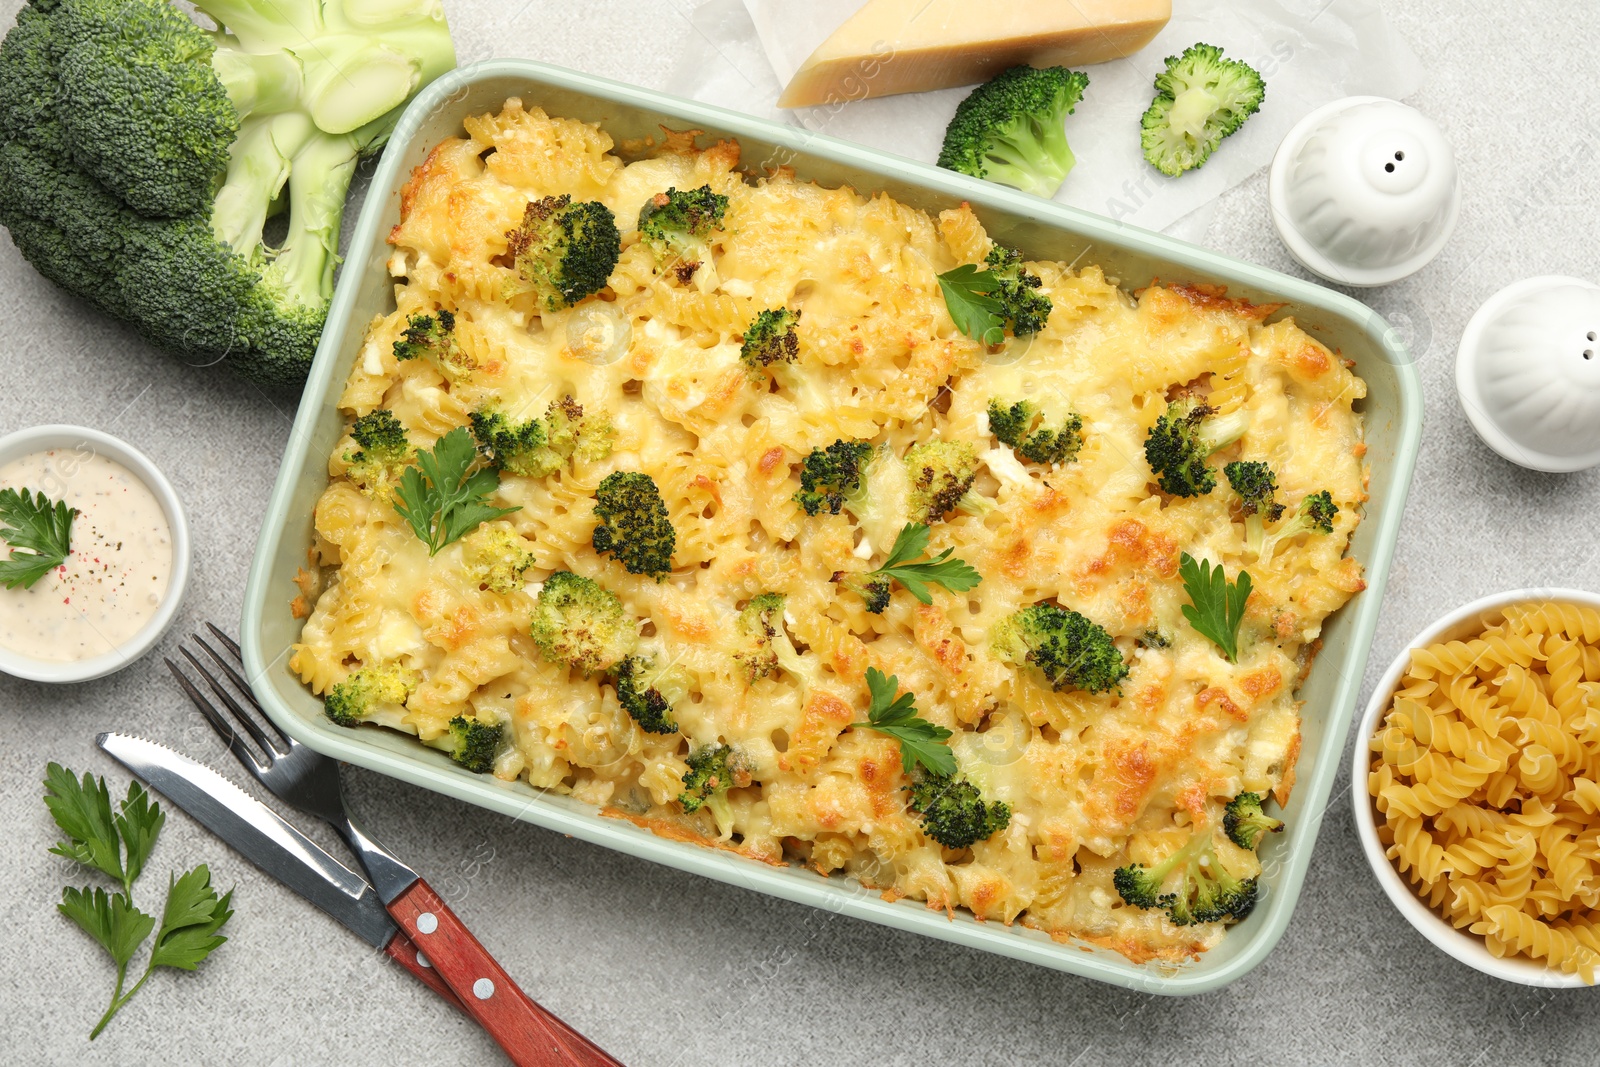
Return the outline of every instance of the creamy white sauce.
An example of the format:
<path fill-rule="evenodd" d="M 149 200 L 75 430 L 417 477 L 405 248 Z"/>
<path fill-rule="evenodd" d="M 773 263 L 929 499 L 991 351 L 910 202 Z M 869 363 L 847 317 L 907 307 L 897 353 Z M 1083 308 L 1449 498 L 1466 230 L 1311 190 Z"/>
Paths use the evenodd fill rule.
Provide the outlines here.
<path fill-rule="evenodd" d="M 0 587 L 0 645 L 35 660 L 61 662 L 82 660 L 109 653 L 134 637 L 153 616 L 166 595 L 172 567 L 171 532 L 161 503 L 136 474 L 85 447 L 54 449 L 29 454 L 0 467 L 0 488 L 42 492 L 53 502 L 62 500 L 79 511 L 71 526 L 70 553 L 65 563 L 38 580 L 31 589 Z M 9 546 L 0 540 L 0 558 L 10 554 Z"/>

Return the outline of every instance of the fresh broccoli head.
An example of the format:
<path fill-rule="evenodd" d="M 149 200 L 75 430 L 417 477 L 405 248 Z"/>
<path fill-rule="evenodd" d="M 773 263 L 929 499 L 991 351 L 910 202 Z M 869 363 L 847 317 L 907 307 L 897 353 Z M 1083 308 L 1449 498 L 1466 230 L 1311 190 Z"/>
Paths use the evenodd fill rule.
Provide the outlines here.
<path fill-rule="evenodd" d="M 1077 689 L 1092 693 L 1104 692 L 1117 688 L 1130 670 L 1107 630 L 1081 614 L 1049 603 L 1041 602 L 1018 611 L 1000 623 L 994 637 L 995 652 L 1000 658 L 1017 666 L 1030 664 L 1038 668 L 1055 691 Z"/>
<path fill-rule="evenodd" d="M 799 312 L 780 308 L 762 310 L 745 331 L 740 356 L 752 379 L 760 379 L 780 364 L 793 364 L 799 354 L 799 344 L 797 331 Z"/>
<path fill-rule="evenodd" d="M 1193 497 L 1209 494 L 1216 485 L 1215 473 L 1206 462 L 1210 454 L 1238 440 L 1249 427 L 1249 415 L 1242 410 L 1226 416 L 1218 415 L 1215 410 L 1196 398 L 1187 395 L 1172 401 L 1148 433 L 1144 446 L 1145 456 L 1163 491 L 1174 496 Z"/>
<path fill-rule="evenodd" d="M 602 480 L 596 490 L 595 516 L 600 520 L 592 535 L 592 544 L 597 553 L 611 555 L 631 573 L 647 575 L 661 581 L 672 569 L 671 557 L 676 541 L 675 532 L 655 482 L 650 476 L 642 473 L 616 471 Z"/>
<path fill-rule="evenodd" d="M 1283 522 L 1265 538 L 1260 554 L 1262 563 L 1269 562 L 1279 546 L 1303 534 L 1332 534 L 1333 522 L 1340 510 L 1328 491 L 1324 490 L 1310 494 L 1304 498 L 1293 516 Z"/>
<path fill-rule="evenodd" d="M 421 313 L 410 316 L 400 339 L 393 343 L 393 355 L 401 362 L 419 358 L 428 358 L 446 378 L 454 381 L 464 378 L 477 368 L 473 358 L 459 347 L 455 334 L 455 315 L 443 308 L 432 314 Z"/>
<path fill-rule="evenodd" d="M 1002 314 L 1011 327 L 1014 335 L 1019 337 L 1037 333 L 1046 326 L 1054 304 L 1049 295 L 1041 291 L 1042 281 L 1039 277 L 1023 269 L 1021 252 L 995 244 L 984 262 L 999 284 L 988 295 L 1000 302 Z"/>
<path fill-rule="evenodd" d="M 821 512 L 837 515 L 849 500 L 859 499 L 864 495 L 866 467 L 874 455 L 875 447 L 866 442 L 840 439 L 825 447 L 813 449 L 802 462 L 800 473 L 801 489 L 792 497 L 808 515 L 814 516 Z"/>
<path fill-rule="evenodd" d="M 1003 802 L 984 800 L 978 788 L 965 778 L 940 775 L 919 767 L 913 777 L 909 807 L 920 814 L 924 832 L 929 837 L 948 848 L 963 849 L 980 840 L 985 840 L 1008 826 L 1011 814 L 1010 806 Z"/>
<path fill-rule="evenodd" d="M 649 198 L 639 213 L 638 226 L 641 237 L 661 257 L 676 257 L 686 265 L 706 263 L 710 260 L 709 239 L 713 231 L 721 228 L 728 205 L 728 197 L 713 191 L 708 184 L 685 192 L 674 188 Z"/>
<path fill-rule="evenodd" d="M 1141 145 L 1148 163 L 1172 177 L 1204 164 L 1223 139 L 1238 130 L 1260 107 L 1266 89 L 1260 73 L 1241 61 L 1225 59 L 1220 48 L 1199 42 L 1178 56 L 1166 58 L 1166 68 L 1155 77 L 1156 95 L 1141 121 Z"/>
<path fill-rule="evenodd" d="M 763 593 L 751 599 L 739 615 L 736 626 L 740 649 L 733 654 L 749 683 L 768 676 L 781 668 L 802 679 L 809 679 L 811 673 L 803 664 L 786 631 L 783 614 L 786 597 L 777 593 Z"/>
<path fill-rule="evenodd" d="M 1149 909 L 1164 909 L 1173 925 L 1179 926 L 1244 919 L 1256 902 L 1258 886 L 1255 876 L 1241 878 L 1229 871 L 1216 849 L 1210 831 L 1195 831 L 1184 846 L 1153 867 L 1131 864 L 1115 870 L 1113 882 L 1123 900 L 1131 906 Z M 1170 879 L 1173 888 L 1166 890 Z"/>
<path fill-rule="evenodd" d="M 418 685 L 419 677 L 416 671 L 390 664 L 374 664 L 360 668 L 332 687 L 324 697 L 324 710 L 328 718 L 338 725 L 352 727 L 372 718 L 386 707 L 403 705 Z"/>
<path fill-rule="evenodd" d="M 648 661 L 629 655 L 617 662 L 613 669 L 613 678 L 619 702 L 640 727 L 648 732 L 660 734 L 672 734 L 678 732 L 678 726 L 672 718 L 672 709 L 668 700 L 647 680 L 651 666 Z"/>
<path fill-rule="evenodd" d="M 1275 500 L 1277 485 L 1276 476 L 1267 463 L 1258 461 L 1233 461 L 1224 466 L 1224 473 L 1231 487 L 1240 500 L 1240 509 L 1245 518 L 1247 548 L 1258 556 L 1264 543 L 1265 523 L 1277 521 L 1285 508 Z"/>
<path fill-rule="evenodd" d="M 937 439 L 915 445 L 908 451 L 904 462 L 910 481 L 910 505 L 913 521 L 929 524 L 939 521 L 958 509 L 971 514 L 982 514 L 992 509 L 993 503 L 970 491 L 977 475 L 978 461 L 975 447 L 965 442 Z"/>
<path fill-rule="evenodd" d="M 458 715 L 450 720 L 448 731 L 441 739 L 451 759 L 473 773 L 483 774 L 492 770 L 495 758 L 505 739 L 505 729 L 503 724 L 494 724 Z"/>
<path fill-rule="evenodd" d="M 1043 417 L 1038 406 L 1030 401 L 1020 401 L 1007 405 L 999 398 L 990 398 L 987 412 L 990 429 L 999 441 L 1011 447 L 1020 458 L 1046 465 L 1069 463 L 1076 459 L 1083 443 L 1082 418 L 1074 412 L 1054 423 Z"/>
<path fill-rule="evenodd" d="M 1244 849 L 1255 850 L 1265 833 L 1282 831 L 1284 824 L 1282 820 L 1266 816 L 1262 808 L 1263 794 L 1245 792 L 1239 794 L 1226 806 L 1223 825 L 1225 833 L 1233 843 Z"/>
<path fill-rule="evenodd" d="M 583 408 L 570 395 L 550 404 L 543 418 L 517 422 L 494 406 L 482 408 L 470 415 L 471 426 L 480 452 L 495 469 L 518 476 L 545 477 L 564 467 L 571 458 L 601 459 L 610 454 L 613 427 L 608 416 L 600 412 L 586 415 Z"/>
<path fill-rule="evenodd" d="M 685 813 L 694 813 L 707 804 L 715 806 L 729 788 L 747 786 L 751 780 L 749 769 L 736 750 L 728 745 L 717 743 L 697 749 L 687 757 L 688 770 L 682 777 L 684 791 L 678 798 Z"/>
<path fill-rule="evenodd" d="M 833 579 L 843 587 L 861 598 L 869 612 L 879 614 L 885 611 L 890 603 L 892 590 L 892 579 L 887 575 L 870 572 L 854 573 L 841 573 L 834 574 Z"/>
<path fill-rule="evenodd" d="M 592 580 L 566 571 L 557 571 L 544 581 L 531 619 L 531 637 L 546 659 L 581 670 L 586 674 L 610 668 L 632 650 L 637 636 L 637 624 L 625 611 L 620 599 Z"/>
<path fill-rule="evenodd" d="M 194 6 L 220 27 L 212 33 L 166 0 L 39 0 L 24 10 L 0 51 L 0 217 L 21 252 L 50 280 L 136 327 L 147 340 L 195 364 L 221 364 L 263 385 L 296 386 L 304 379 L 327 313 L 345 195 L 358 159 L 381 149 L 406 98 L 454 65 L 454 49 L 438 4 L 364 4 L 338 0 L 287 8 L 260 0 L 199 0 Z M 286 236 L 273 248 L 263 240 L 267 218 L 287 208 Z"/>
<path fill-rule="evenodd" d="M 468 576 L 476 581 L 480 587 L 502 595 L 508 595 L 522 588 L 524 574 L 535 564 L 535 556 L 528 548 L 528 542 L 506 524 L 485 524 L 463 539 L 463 559 Z"/>
<path fill-rule="evenodd" d="M 1053 197 L 1076 161 L 1064 133 L 1064 122 L 1081 98 L 1088 83 L 1088 76 L 1059 66 L 1041 69 L 1020 65 L 1004 71 L 971 92 L 959 105 L 946 131 L 938 166 L 1007 185 L 1045 197 Z"/>
<path fill-rule="evenodd" d="M 349 432 L 358 449 L 344 454 L 348 475 L 361 489 L 364 494 L 379 500 L 388 500 L 400 481 L 406 467 L 412 459 L 412 448 L 405 429 L 390 410 L 378 409 L 356 419 Z"/>
<path fill-rule="evenodd" d="M 621 240 L 612 211 L 599 201 L 573 203 L 569 195 L 543 197 L 527 204 L 521 224 L 506 234 L 508 254 L 514 258 L 516 277 L 510 288 L 513 293 L 533 293 L 540 307 L 554 312 L 573 305 L 604 288 L 620 256 Z"/>

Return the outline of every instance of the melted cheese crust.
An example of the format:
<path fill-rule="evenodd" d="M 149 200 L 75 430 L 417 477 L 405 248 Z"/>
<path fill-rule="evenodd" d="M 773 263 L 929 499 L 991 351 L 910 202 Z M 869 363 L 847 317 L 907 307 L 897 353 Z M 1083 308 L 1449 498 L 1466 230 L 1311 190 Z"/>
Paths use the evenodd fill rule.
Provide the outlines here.
<path fill-rule="evenodd" d="M 953 328 L 934 275 L 984 256 L 991 242 L 965 204 L 932 217 L 887 198 L 800 182 L 783 169 L 757 181 L 739 172 L 736 143 L 696 149 L 693 134 L 672 135 L 625 165 L 602 130 L 509 102 L 438 146 L 409 181 L 391 241 L 396 311 L 374 319 L 339 404 L 351 417 L 388 407 L 423 449 L 490 399 L 527 418 L 564 393 L 611 413 L 617 428 L 613 455 L 539 480 L 504 476 L 495 503 L 522 507 L 505 521 L 537 557 L 529 588 L 500 596 L 467 577 L 471 536 L 432 556 L 387 503 L 363 496 L 345 476 L 348 436 L 333 449 L 299 610 L 308 615 L 291 667 L 319 695 L 362 663 L 400 660 L 423 682 L 383 723 L 436 740 L 457 713 L 510 720 L 515 738 L 494 773 L 575 796 L 658 831 L 775 863 L 798 860 L 899 896 L 1110 946 L 1135 959 L 1190 957 L 1222 936 L 1221 926 L 1173 928 L 1159 912 L 1124 907 L 1110 881 L 1115 866 L 1161 857 L 1241 790 L 1272 791 L 1287 801 L 1300 741 L 1295 689 L 1309 668 L 1323 620 L 1363 586 L 1360 563 L 1344 555 L 1365 494 L 1359 377 L 1287 318 L 1198 289 L 1152 287 L 1133 297 L 1095 267 L 1029 262 L 1055 304 L 1045 331 L 992 355 Z M 977 487 L 1000 505 L 983 519 L 958 513 L 933 528 L 930 551 L 951 547 L 985 576 L 967 595 L 934 588 L 930 607 L 899 590 L 882 616 L 828 582 L 833 572 L 870 569 L 857 550 L 862 536 L 882 558 L 895 529 L 858 529 L 848 515 L 807 517 L 793 502 L 801 456 L 840 437 L 888 442 L 898 453 L 936 435 L 975 443 L 985 463 Z M 1213 405 L 1251 411 L 1250 432 L 1220 457 L 1270 460 L 1288 504 L 1326 487 L 1341 506 L 1333 536 L 1305 537 L 1258 565 L 1236 666 L 1184 622 L 1179 550 L 1222 561 L 1231 575 L 1245 565 L 1243 528 L 1225 488 L 1194 500 L 1156 494 L 1141 445 L 1172 389 L 1208 387 Z M 544 661 L 528 634 L 537 581 L 562 568 L 597 579 L 643 621 L 642 650 L 671 665 L 678 735 L 645 734 L 619 706 L 611 684 Z M 898 676 L 927 718 L 949 728 L 962 773 L 1014 811 L 1008 829 L 962 852 L 947 850 L 922 835 L 892 739 L 845 726 L 865 716 L 867 666 Z M 572 309 L 550 314 L 506 293 L 505 237 L 532 198 L 563 193 L 608 204 L 624 234 L 624 251 L 607 290 Z M 1012 611 L 1047 598 L 1085 614 L 1113 633 L 1132 668 L 1120 694 L 1057 693 L 989 653 L 989 632 Z M 644 470 L 657 480 L 678 535 L 673 574 L 659 585 L 592 551 L 593 489 L 614 469 Z M 708 184 L 730 198 L 710 292 L 661 272 L 634 231 L 640 206 L 655 192 Z M 1036 398 L 1083 415 L 1086 443 L 1077 462 L 1053 469 L 1021 463 L 987 431 L 988 397 Z M 808 690 L 785 672 L 748 684 L 731 658 L 734 618 L 750 596 L 786 593 L 791 632 L 819 680 Z M 801 308 L 800 395 L 750 385 L 738 359 L 740 333 L 763 307 Z M 754 768 L 751 786 L 729 791 L 732 825 L 719 828 L 708 808 L 686 816 L 675 801 L 690 749 L 719 741 L 738 747 Z M 448 383 L 425 358 L 398 363 L 390 352 L 409 315 L 439 307 L 455 311 L 461 347 L 479 364 L 471 379 Z M 1137 644 L 1152 629 L 1172 638 L 1164 650 Z"/>

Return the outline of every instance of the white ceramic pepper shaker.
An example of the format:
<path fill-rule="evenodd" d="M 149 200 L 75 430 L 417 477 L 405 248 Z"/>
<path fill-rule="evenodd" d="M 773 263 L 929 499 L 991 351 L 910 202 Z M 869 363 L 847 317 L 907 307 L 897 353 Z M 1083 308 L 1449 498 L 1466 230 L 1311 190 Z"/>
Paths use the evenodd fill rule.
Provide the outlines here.
<path fill-rule="evenodd" d="M 1541 276 L 1518 281 L 1489 298 L 1468 323 L 1457 351 L 1457 390 L 1465 412 L 1484 442 L 1508 460 L 1528 468 L 1550 472 L 1570 472 L 1600 465 L 1600 285 L 1567 276 Z"/>
<path fill-rule="evenodd" d="M 1367 287 L 1389 284 L 1416 272 L 1434 258 L 1448 240 L 1459 215 L 1459 179 L 1452 149 L 1435 123 L 1411 107 L 1382 97 L 1355 96 L 1332 102 L 1310 113 L 1288 133 L 1274 157 L 1269 178 L 1269 197 L 1274 226 L 1289 253 L 1308 270 L 1338 285 Z"/>

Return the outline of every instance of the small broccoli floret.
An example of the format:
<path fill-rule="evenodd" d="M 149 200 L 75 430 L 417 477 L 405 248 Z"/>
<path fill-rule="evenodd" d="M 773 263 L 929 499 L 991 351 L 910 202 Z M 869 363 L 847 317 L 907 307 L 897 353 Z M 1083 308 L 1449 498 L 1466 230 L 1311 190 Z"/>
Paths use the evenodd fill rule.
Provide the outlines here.
<path fill-rule="evenodd" d="M 808 514 L 814 516 L 821 512 L 837 515 L 849 499 L 858 498 L 864 493 L 866 468 L 876 449 L 866 442 L 839 439 L 824 448 L 813 449 L 802 462 L 800 473 L 801 489 L 792 497 Z"/>
<path fill-rule="evenodd" d="M 1294 515 L 1278 526 L 1265 540 L 1259 556 L 1263 563 L 1269 562 L 1279 546 L 1303 534 L 1332 534 L 1333 522 L 1340 510 L 1328 490 L 1323 490 L 1309 495 L 1302 500 Z"/>
<path fill-rule="evenodd" d="M 1037 333 L 1045 327 L 1054 305 L 1048 293 L 1041 292 L 1042 279 L 1022 268 L 1021 252 L 995 244 L 984 261 L 998 281 L 998 287 L 988 295 L 1000 301 L 1003 316 L 1011 326 L 1013 334 L 1019 337 Z"/>
<path fill-rule="evenodd" d="M 324 710 L 328 718 L 338 725 L 352 727 L 372 718 L 387 706 L 403 705 L 420 682 L 416 671 L 390 664 L 374 664 L 359 668 L 343 681 L 332 686 L 324 698 Z"/>
<path fill-rule="evenodd" d="M 492 405 L 474 412 L 469 417 L 479 450 L 494 468 L 518 476 L 543 478 L 564 467 L 571 458 L 601 459 L 610 454 L 613 426 L 604 412 L 585 415 L 583 407 L 569 395 L 547 407 L 545 418 L 516 422 Z"/>
<path fill-rule="evenodd" d="M 741 788 L 750 784 L 751 776 L 748 768 L 736 749 L 724 744 L 717 743 L 700 748 L 687 757 L 688 770 L 682 777 L 684 792 L 680 794 L 679 801 L 686 813 L 693 813 L 708 803 L 715 806 L 729 788 Z"/>
<path fill-rule="evenodd" d="M 1221 48 L 1198 42 L 1180 55 L 1166 58 L 1166 68 L 1155 77 L 1156 96 L 1141 120 L 1141 145 L 1148 163 L 1172 177 L 1203 165 L 1224 138 L 1237 131 L 1262 103 L 1266 85 L 1258 72 L 1241 61 L 1224 59 Z"/>
<path fill-rule="evenodd" d="M 512 286 L 513 291 L 533 293 L 541 307 L 555 312 L 573 305 L 604 288 L 620 256 L 620 235 L 612 211 L 599 201 L 574 202 L 565 194 L 529 202 L 520 225 L 506 234 L 508 254 L 514 258 L 517 280 Z"/>
<path fill-rule="evenodd" d="M 399 483 L 405 468 L 412 458 L 412 450 L 406 431 L 392 412 L 386 409 L 377 409 L 357 419 L 349 431 L 358 448 L 345 454 L 344 459 L 348 465 L 347 474 L 361 489 L 364 494 L 379 500 L 387 500 Z"/>
<path fill-rule="evenodd" d="M 638 228 L 643 239 L 662 258 L 674 257 L 680 260 L 680 273 L 711 262 L 709 239 L 713 231 L 721 228 L 729 197 L 713 191 L 708 184 L 695 189 L 683 191 L 672 188 L 649 199 L 639 213 Z"/>
<path fill-rule="evenodd" d="M 448 745 L 446 749 L 452 760 L 474 773 L 483 774 L 492 770 L 495 758 L 504 740 L 505 729 L 503 724 L 492 724 L 458 715 L 450 720 L 448 732 L 445 736 Z"/>
<path fill-rule="evenodd" d="M 613 678 L 619 702 L 632 718 L 646 731 L 659 734 L 672 734 L 678 732 L 678 725 L 673 721 L 671 705 L 658 689 L 647 681 L 650 668 L 650 662 L 634 656 L 626 656 L 613 667 Z"/>
<path fill-rule="evenodd" d="M 1241 410 L 1225 417 L 1206 404 L 1190 396 L 1183 396 L 1171 402 L 1147 435 L 1144 448 L 1147 461 L 1163 491 L 1174 496 L 1193 497 L 1209 494 L 1216 485 L 1215 472 L 1205 463 L 1211 453 L 1227 446 L 1242 437 L 1249 425 L 1249 414 Z"/>
<path fill-rule="evenodd" d="M 887 609 L 891 599 L 892 587 L 892 580 L 888 575 L 873 573 L 840 573 L 833 575 L 833 580 L 862 599 L 868 611 L 875 614 L 880 614 Z"/>
<path fill-rule="evenodd" d="M 1000 658 L 1017 666 L 1031 664 L 1039 669 L 1055 691 L 1077 689 L 1092 693 L 1104 692 L 1117 688 L 1130 670 L 1107 630 L 1081 614 L 1049 603 L 1041 602 L 1022 609 L 1001 622 L 994 636 L 995 651 Z"/>
<path fill-rule="evenodd" d="M 463 539 L 463 557 L 468 575 L 482 587 L 501 595 L 508 595 L 523 587 L 523 574 L 535 564 L 535 556 L 528 548 L 528 542 L 506 524 L 486 524 Z"/>
<path fill-rule="evenodd" d="M 1268 463 L 1257 461 L 1234 461 L 1224 466 L 1224 473 L 1231 487 L 1240 499 L 1240 509 L 1245 517 L 1246 548 L 1258 556 L 1264 543 L 1265 523 L 1277 521 L 1285 508 L 1274 500 L 1278 482 Z"/>
<path fill-rule="evenodd" d="M 959 105 L 946 131 L 938 166 L 1007 185 L 1045 197 L 1053 197 L 1076 161 L 1064 133 L 1064 122 L 1082 97 L 1089 77 L 1059 66 L 1041 69 L 1020 65 L 1004 71 L 971 92 Z"/>
<path fill-rule="evenodd" d="M 1069 463 L 1076 459 L 1083 443 L 1082 417 L 1075 413 L 1070 413 L 1053 426 L 1042 417 L 1038 406 L 1030 401 L 1021 401 L 1007 405 L 999 398 L 991 398 L 988 405 L 988 418 L 990 429 L 999 441 L 1012 447 L 1020 458 L 1046 465 Z"/>
<path fill-rule="evenodd" d="M 531 622 L 531 637 L 546 659 L 576 668 L 587 674 L 609 668 L 632 650 L 637 636 L 637 624 L 626 613 L 619 598 L 589 578 L 559 570 L 545 580 L 538 596 Z"/>
<path fill-rule="evenodd" d="M 569 394 L 548 406 L 544 420 L 546 442 L 549 448 L 564 461 L 575 458 L 593 461 L 603 459 L 610 455 L 615 428 L 607 412 L 601 409 L 587 411 Z"/>
<path fill-rule="evenodd" d="M 777 593 L 765 593 L 752 598 L 741 612 L 737 624 L 741 647 L 734 655 L 750 682 L 770 675 L 780 668 L 793 675 L 808 687 L 814 678 L 814 672 L 801 658 L 785 630 L 783 614 L 786 597 Z"/>
<path fill-rule="evenodd" d="M 970 492 L 977 475 L 978 460 L 975 448 L 966 442 L 938 439 L 913 445 L 904 459 L 910 482 L 910 507 L 913 521 L 930 524 L 941 520 L 957 509 L 973 514 L 983 514 L 994 506 L 992 502 Z"/>
<path fill-rule="evenodd" d="M 769 372 L 775 372 L 779 365 L 795 363 L 799 350 L 797 329 L 800 312 L 779 308 L 762 310 L 745 331 L 740 356 L 752 379 L 760 380 Z"/>
<path fill-rule="evenodd" d="M 966 779 L 935 774 L 919 766 L 914 776 L 909 807 L 920 814 L 925 834 L 949 849 L 963 849 L 1004 829 L 1009 825 L 1011 810 L 1005 802 L 984 801 L 978 788 Z"/>
<path fill-rule="evenodd" d="M 1282 831 L 1284 824 L 1282 820 L 1266 816 L 1262 808 L 1263 794 L 1245 792 L 1239 794 L 1226 806 L 1223 827 L 1228 838 L 1241 848 L 1255 850 L 1265 833 Z"/>
<path fill-rule="evenodd" d="M 1117 869 L 1114 874 L 1114 885 L 1125 902 L 1135 907 L 1164 909 L 1173 925 L 1179 926 L 1244 919 L 1256 901 L 1258 886 L 1256 877 L 1239 878 L 1229 871 L 1218 854 L 1209 831 L 1196 831 L 1184 846 L 1153 867 L 1131 864 Z M 1172 890 L 1162 891 L 1172 875 L 1178 876 Z"/>
<path fill-rule="evenodd" d="M 611 555 L 631 573 L 648 575 L 660 582 L 672 569 L 671 557 L 676 541 L 675 532 L 655 482 L 650 476 L 642 473 L 617 471 L 602 479 L 596 491 L 595 514 L 600 521 L 591 537 L 596 553 Z"/>
<path fill-rule="evenodd" d="M 1152 629 L 1144 632 L 1135 642 L 1141 647 L 1151 649 L 1165 649 L 1171 646 L 1171 639 L 1157 630 Z"/>
<path fill-rule="evenodd" d="M 393 354 L 400 362 L 421 358 L 429 359 L 444 376 L 452 381 L 464 379 L 476 369 L 476 361 L 458 345 L 455 333 L 455 315 L 442 307 L 434 314 L 420 313 L 409 317 L 407 327 L 393 346 Z"/>

